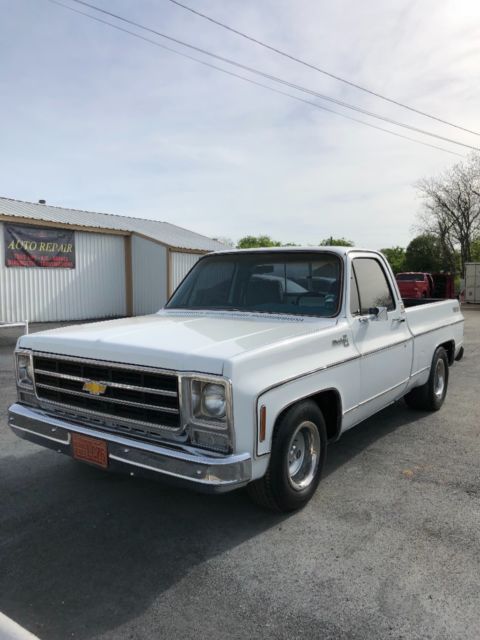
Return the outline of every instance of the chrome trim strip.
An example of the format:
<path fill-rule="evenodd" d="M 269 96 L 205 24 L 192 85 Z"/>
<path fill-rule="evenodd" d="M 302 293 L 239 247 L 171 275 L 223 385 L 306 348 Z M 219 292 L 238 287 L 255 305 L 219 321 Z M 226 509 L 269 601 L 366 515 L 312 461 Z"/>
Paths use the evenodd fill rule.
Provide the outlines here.
<path fill-rule="evenodd" d="M 133 385 L 102 380 L 95 379 L 95 382 L 106 385 L 109 387 L 117 388 L 134 391 L 141 392 L 169 397 L 178 397 L 178 393 L 174 391 L 154 389 L 150 387 L 144 387 Z M 57 378 L 80 382 L 88 382 L 92 379 L 73 375 L 47 371 L 40 369 L 35 369 L 35 374 L 37 374 Z"/>
<path fill-rule="evenodd" d="M 186 480 L 192 480 L 190 476 L 176 472 L 172 472 L 164 469 L 160 470 L 152 466 L 137 461 L 133 462 L 125 458 L 110 453 L 109 458 L 122 463 L 158 473 L 161 472 L 161 474 L 176 478 L 180 478 Z M 195 483 L 201 484 L 209 486 L 212 485 L 212 481 L 207 479 L 199 478 L 195 479 Z M 239 482 L 236 480 L 224 480 L 221 484 L 226 485 L 232 484 L 233 486 Z"/>
<path fill-rule="evenodd" d="M 302 378 L 311 376 L 322 371 L 330 369 L 347 363 L 361 358 L 362 356 L 358 354 L 341 360 L 337 362 L 319 367 L 310 371 L 292 376 L 279 382 L 269 386 L 262 390 L 257 396 L 257 406 L 258 404 L 258 398 L 271 390 L 288 383 L 293 382 Z"/>
<path fill-rule="evenodd" d="M 421 332 L 417 333 L 413 333 L 413 330 L 411 329 L 414 338 L 438 331 L 457 324 L 464 323 L 464 319 L 460 319 L 453 322 L 448 323 L 448 324 Z"/>
<path fill-rule="evenodd" d="M 111 420 L 115 424 L 126 424 L 126 426 L 135 426 L 153 428 L 163 431 L 176 432 L 181 433 L 184 426 L 173 427 L 156 423 L 146 422 L 99 412 L 72 405 L 68 405 L 63 403 L 59 403 L 41 398 L 37 398 L 40 404 L 41 408 L 54 411 L 57 408 L 65 410 L 70 410 L 81 418 L 83 413 L 86 420 L 90 416 L 106 423 L 106 427 L 111 428 L 115 428 L 111 425 L 107 424 L 107 420 Z M 155 434 L 157 432 L 151 431 Z"/>
<path fill-rule="evenodd" d="M 179 371 L 150 367 L 139 365 L 135 365 L 124 363 L 105 360 L 100 360 L 75 356 L 37 351 L 33 350 L 31 354 L 35 357 L 39 357 L 51 359 L 57 359 L 65 361 L 71 361 L 81 363 L 91 364 L 101 366 L 108 366 L 114 368 L 155 373 L 162 374 L 173 377 L 177 376 Z"/>
<path fill-rule="evenodd" d="M 426 366 L 421 369 L 417 371 L 416 372 L 411 374 L 411 378 L 420 374 L 430 369 L 432 367 L 428 366 Z"/>
<path fill-rule="evenodd" d="M 304 373 L 298 374 L 266 388 L 259 393 L 257 397 L 257 403 L 260 396 L 275 388 L 302 378 L 310 376 L 325 370 L 327 370 L 341 365 L 357 359 L 366 357 L 372 354 L 387 350 L 399 345 L 410 342 L 414 337 L 410 337 L 392 345 L 388 345 L 372 351 L 362 354 L 355 355 L 321 367 L 312 370 Z M 354 340 L 353 344 L 357 345 Z"/>
<path fill-rule="evenodd" d="M 407 384 L 411 378 L 409 377 L 397 384 L 357 404 L 342 413 L 344 416 L 353 410 L 361 407 L 377 399 L 386 394 L 391 392 L 400 387 Z"/>
<path fill-rule="evenodd" d="M 178 409 L 145 403 L 141 403 L 103 396 L 91 395 L 90 394 L 77 391 L 36 382 L 36 387 L 45 389 L 60 393 L 64 393 L 92 400 L 97 400 L 117 404 L 128 407 L 129 406 L 141 408 L 149 410 L 154 410 L 161 411 L 166 413 L 179 414 L 179 410 Z M 82 406 L 77 408 L 82 411 Z M 40 401 L 45 398 L 39 397 Z M 102 411 L 97 413 L 103 415 Z"/>
<path fill-rule="evenodd" d="M 31 429 L 21 426 L 15 425 L 15 429 L 27 433 L 44 438 L 51 441 L 55 442 L 59 444 L 70 444 L 70 437 L 69 433 L 67 439 L 63 439 L 55 438 L 51 436 L 48 436 L 42 433 L 41 434 Z"/>
<path fill-rule="evenodd" d="M 374 354 L 391 349 L 392 349 L 403 344 L 411 342 L 413 340 L 413 336 L 401 340 L 389 345 L 374 349 L 370 351 L 362 353 L 361 356 L 363 357 L 367 357 Z"/>

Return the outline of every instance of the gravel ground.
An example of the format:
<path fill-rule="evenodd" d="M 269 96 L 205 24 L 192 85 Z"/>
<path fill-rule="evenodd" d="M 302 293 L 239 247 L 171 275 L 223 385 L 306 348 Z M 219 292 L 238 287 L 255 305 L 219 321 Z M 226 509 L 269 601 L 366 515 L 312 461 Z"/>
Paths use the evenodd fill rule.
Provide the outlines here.
<path fill-rule="evenodd" d="M 453 366 L 447 400 L 439 413 L 427 414 L 408 410 L 401 401 L 354 429 L 329 449 L 328 469 L 315 497 L 303 511 L 287 517 L 268 514 L 250 503 L 244 491 L 209 497 L 143 480 L 110 475 L 16 438 L 6 427 L 5 413 L 15 396 L 12 368 L 13 331 L 0 334 L 0 610 L 45 640 L 137 640 L 146 638 L 211 639 L 239 638 L 398 639 L 478 640 L 480 636 L 480 396 L 480 308 L 466 306 L 466 353 L 463 361 Z"/>

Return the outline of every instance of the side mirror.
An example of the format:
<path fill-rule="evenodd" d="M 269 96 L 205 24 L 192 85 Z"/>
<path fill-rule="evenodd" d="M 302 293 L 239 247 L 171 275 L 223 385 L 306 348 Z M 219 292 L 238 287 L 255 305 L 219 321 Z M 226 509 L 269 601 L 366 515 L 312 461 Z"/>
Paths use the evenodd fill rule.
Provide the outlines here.
<path fill-rule="evenodd" d="M 374 316 L 375 316 L 375 320 L 380 321 L 387 321 L 388 319 L 388 314 L 387 307 L 381 306 L 383 307 L 378 307 L 370 308 L 368 313 Z"/>

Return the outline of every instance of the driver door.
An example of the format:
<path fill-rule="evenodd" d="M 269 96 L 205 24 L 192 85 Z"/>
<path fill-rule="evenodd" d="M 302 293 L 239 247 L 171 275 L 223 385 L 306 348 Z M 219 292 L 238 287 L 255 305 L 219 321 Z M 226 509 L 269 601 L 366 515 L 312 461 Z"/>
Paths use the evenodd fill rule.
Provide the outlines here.
<path fill-rule="evenodd" d="M 394 292 L 380 259 L 369 254 L 360 255 L 351 261 L 351 307 L 353 339 L 361 356 L 360 365 L 361 378 L 360 385 L 360 401 L 357 414 L 359 419 L 364 419 L 400 397 L 406 387 L 410 376 L 413 356 L 413 339 L 408 328 L 403 305 Z"/>

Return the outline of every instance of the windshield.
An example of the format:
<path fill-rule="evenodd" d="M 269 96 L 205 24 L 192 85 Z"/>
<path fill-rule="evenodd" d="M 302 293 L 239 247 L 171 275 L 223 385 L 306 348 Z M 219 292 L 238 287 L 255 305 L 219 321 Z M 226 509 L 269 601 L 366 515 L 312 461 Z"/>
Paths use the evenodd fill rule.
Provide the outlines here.
<path fill-rule="evenodd" d="M 396 280 L 399 281 L 423 281 L 424 279 L 424 274 L 422 273 L 401 273 L 396 275 Z"/>
<path fill-rule="evenodd" d="M 201 259 L 180 285 L 167 305 L 168 309 L 193 309 L 250 311 L 266 313 L 279 313 L 330 317 L 336 314 L 339 306 L 341 289 L 341 261 L 336 255 L 325 252 L 300 252 L 242 253 L 214 255 Z"/>

